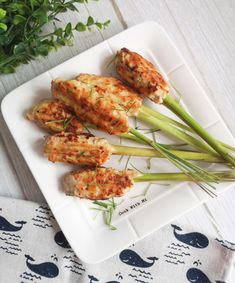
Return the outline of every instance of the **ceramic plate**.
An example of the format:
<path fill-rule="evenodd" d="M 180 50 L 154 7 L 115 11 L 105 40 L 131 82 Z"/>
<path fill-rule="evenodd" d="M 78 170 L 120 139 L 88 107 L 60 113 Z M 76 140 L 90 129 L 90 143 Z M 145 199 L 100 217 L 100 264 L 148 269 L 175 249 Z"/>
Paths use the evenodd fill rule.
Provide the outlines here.
<path fill-rule="evenodd" d="M 226 142 L 234 144 L 233 137 L 204 92 L 186 65 L 183 59 L 165 31 L 160 26 L 153 22 L 147 22 L 131 28 L 107 40 L 83 53 L 48 71 L 19 87 L 6 96 L 2 103 L 2 113 L 11 133 L 51 209 L 71 246 L 80 259 L 88 263 L 96 263 L 104 260 L 139 240 L 186 212 L 207 200 L 208 196 L 196 186 L 190 183 L 152 184 L 145 196 L 144 192 L 149 184 L 145 183 L 138 184 L 124 198 L 116 200 L 119 204 L 113 219 L 113 224 L 118 229 L 114 231 L 109 230 L 105 224 L 102 214 L 97 215 L 91 208 L 96 206 L 90 201 L 67 196 L 61 190 L 61 177 L 75 167 L 62 164 L 51 164 L 43 155 L 43 144 L 45 132 L 32 123 L 25 119 L 25 112 L 34 104 L 41 99 L 50 97 L 50 86 L 51 80 L 57 77 L 63 77 L 67 79 L 71 79 L 81 72 L 108 75 L 115 75 L 114 68 L 110 62 L 118 49 L 126 47 L 141 54 L 152 61 L 183 95 L 182 102 L 191 114 L 210 132 Z M 128 161 L 126 157 L 112 156 L 106 166 L 121 169 L 134 165 L 140 170 L 147 172 L 168 172 L 177 170 L 167 161 L 156 159 L 151 159 L 151 165 L 149 170 L 149 161 L 143 158 L 133 157 Z M 110 142 L 118 144 L 120 140 L 98 131 L 94 134 L 107 137 Z M 171 115 L 163 106 L 156 106 L 150 102 L 144 101 L 161 112 Z M 225 183 L 217 186 L 217 193 L 224 191 L 231 184 Z M 155 133 L 159 141 L 167 143 L 171 141 L 159 133 Z M 145 128 L 149 126 L 138 123 L 139 128 Z M 123 140 L 122 144 L 137 145 Z"/>

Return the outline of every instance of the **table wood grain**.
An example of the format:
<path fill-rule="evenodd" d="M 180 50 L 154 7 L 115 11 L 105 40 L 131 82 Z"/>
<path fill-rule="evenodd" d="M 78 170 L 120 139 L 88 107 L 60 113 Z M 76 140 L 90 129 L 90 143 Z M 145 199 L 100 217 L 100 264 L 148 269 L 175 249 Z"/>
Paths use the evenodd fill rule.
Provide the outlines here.
<path fill-rule="evenodd" d="M 103 21 L 111 18 L 111 24 L 109 28 L 103 31 L 93 30 L 89 33 L 76 33 L 73 47 L 66 47 L 50 54 L 47 58 L 34 61 L 19 68 L 15 74 L 5 75 L 0 75 L 0 97 L 2 98 L 13 89 L 25 82 L 74 56 L 123 30 L 140 22 L 152 20 L 163 26 L 180 50 L 189 66 L 207 93 L 235 137 L 235 24 L 235 0 L 124 0 L 101 0 L 97 2 L 92 0 L 89 4 L 78 6 L 80 11 L 79 16 L 69 12 L 61 17 L 61 24 L 65 24 L 68 20 L 76 23 L 80 19 L 86 19 L 90 14 L 96 19 Z M 0 113 L 0 195 L 37 201 L 45 201 L 38 187 L 14 142 Z M 235 186 L 220 196 L 195 209 L 182 217 L 180 221 L 195 228 L 217 236 L 223 237 L 235 243 Z M 235 282 L 235 277 L 233 273 L 231 282 Z"/>

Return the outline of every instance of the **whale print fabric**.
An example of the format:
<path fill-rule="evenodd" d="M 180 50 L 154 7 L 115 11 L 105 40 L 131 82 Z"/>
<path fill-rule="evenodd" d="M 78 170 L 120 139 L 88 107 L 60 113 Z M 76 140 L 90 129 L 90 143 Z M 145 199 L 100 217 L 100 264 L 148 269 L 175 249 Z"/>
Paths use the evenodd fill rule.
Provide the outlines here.
<path fill-rule="evenodd" d="M 229 276 L 235 252 L 235 243 L 212 235 L 207 235 L 202 231 L 198 231 L 191 227 L 187 227 L 177 222 L 171 223 L 153 234 L 123 250 L 111 258 L 101 263 L 93 265 L 82 262 L 73 251 L 47 205 L 21 200 L 17 200 L 0 197 L 0 271 L 0 282 L 9 283 L 51 283 L 93 283 L 97 282 L 104 283 L 191 283 L 230 283 Z"/>

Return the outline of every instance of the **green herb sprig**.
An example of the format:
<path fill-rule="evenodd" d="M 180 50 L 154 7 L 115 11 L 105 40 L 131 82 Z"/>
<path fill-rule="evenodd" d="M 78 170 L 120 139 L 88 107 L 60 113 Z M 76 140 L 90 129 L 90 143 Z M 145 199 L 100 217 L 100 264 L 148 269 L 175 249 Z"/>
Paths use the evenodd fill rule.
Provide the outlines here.
<path fill-rule="evenodd" d="M 95 26 L 100 29 L 106 28 L 109 25 L 110 21 L 102 22 L 96 21 L 90 15 L 85 23 L 79 21 L 74 27 L 70 22 L 64 27 L 57 27 L 55 23 L 59 22 L 58 16 L 62 13 L 69 11 L 77 12 L 78 10 L 75 4 L 77 3 L 81 4 L 88 3 L 88 0 L 32 0 L 28 1 L 20 0 L 15 1 L 7 0 L 0 0 L 0 73 L 13 73 L 20 64 L 25 64 L 39 56 L 47 56 L 50 51 L 66 45 L 71 45 L 74 32 L 79 32 L 90 31 L 93 26 Z M 48 23 L 52 23 L 52 31 L 45 34 L 45 30 L 44 28 Z"/>
<path fill-rule="evenodd" d="M 70 124 L 72 121 L 74 117 L 75 116 L 71 116 L 71 117 L 64 120 L 63 123 L 63 129 L 67 129 Z"/>
<path fill-rule="evenodd" d="M 109 228 L 110 230 L 114 230 L 118 229 L 116 227 L 112 225 L 112 221 L 113 215 L 114 212 L 117 207 L 117 205 L 114 200 L 114 198 L 112 198 L 106 202 L 102 201 L 95 201 L 92 203 L 100 207 L 90 208 L 93 210 L 99 211 L 102 212 L 105 218 L 105 223 Z"/>

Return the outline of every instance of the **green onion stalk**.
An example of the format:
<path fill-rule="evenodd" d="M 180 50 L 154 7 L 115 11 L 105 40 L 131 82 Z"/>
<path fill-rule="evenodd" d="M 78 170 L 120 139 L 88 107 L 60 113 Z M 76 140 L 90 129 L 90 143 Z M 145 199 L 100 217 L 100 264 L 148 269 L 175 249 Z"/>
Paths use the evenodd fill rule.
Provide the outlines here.
<path fill-rule="evenodd" d="M 190 177 L 186 174 L 182 173 L 144 173 L 144 174 L 134 177 L 134 182 L 150 182 L 169 181 L 180 182 L 187 181 L 191 181 Z M 235 172 L 234 170 L 230 170 L 228 171 L 214 172 L 210 171 L 210 173 L 217 177 L 220 183 L 221 182 L 234 182 L 235 180 Z"/>
<path fill-rule="evenodd" d="M 194 182 L 204 189 L 206 191 L 210 191 L 206 186 L 201 184 L 200 181 L 206 184 L 210 187 L 214 188 L 210 183 L 212 182 L 217 183 L 217 177 L 198 166 L 188 161 L 189 160 L 193 160 L 219 163 L 222 162 L 221 158 L 207 153 L 194 152 L 190 151 L 172 150 L 167 146 L 154 141 L 135 129 L 130 127 L 128 133 L 122 134 L 118 137 L 130 139 L 138 142 L 150 145 L 154 149 L 142 148 L 134 148 L 118 145 L 112 145 L 112 154 L 133 156 L 158 157 L 167 159 L 180 170 L 190 178 L 190 180 Z M 89 124 L 89 127 L 95 128 L 94 127 Z"/>
<path fill-rule="evenodd" d="M 235 159 L 233 155 L 219 142 L 202 127 L 199 123 L 184 110 L 184 108 L 169 95 L 166 95 L 163 100 L 163 104 L 180 118 L 189 126 L 208 144 L 223 158 L 234 167 L 235 165 Z"/>
<path fill-rule="evenodd" d="M 134 183 L 149 182 L 152 184 L 155 182 L 160 182 L 164 181 L 171 182 L 180 182 L 191 181 L 191 179 L 187 174 L 181 173 L 144 173 L 133 178 Z M 112 220 L 114 212 L 118 204 L 115 203 L 114 198 L 110 198 L 106 202 L 97 200 L 92 203 L 98 206 L 89 208 L 91 209 L 98 212 L 104 213 L 103 214 L 105 220 L 105 224 L 109 227 L 108 228 L 112 230 L 116 230 L 117 228 L 112 224 Z M 232 171 L 216 172 L 210 172 L 218 178 L 220 182 L 234 182 L 235 180 L 235 172 L 231 170 Z M 206 191 L 209 195 L 211 197 L 215 197 L 217 196 L 214 192 L 210 191 Z"/>
<path fill-rule="evenodd" d="M 154 149 L 150 148 L 146 148 L 132 147 L 120 145 L 111 145 L 112 150 L 111 150 L 113 155 L 123 155 L 134 156 L 155 158 L 162 158 L 165 156 L 164 155 Z M 190 160 L 206 162 L 211 163 L 223 163 L 224 161 L 222 158 L 205 153 L 190 151 L 177 150 L 173 150 L 169 149 L 169 153 L 170 152 L 178 157 L 186 160 Z"/>
<path fill-rule="evenodd" d="M 223 159 L 234 167 L 235 165 L 235 158 L 229 151 L 221 142 L 217 140 L 211 135 L 193 118 L 184 110 L 182 106 L 169 95 L 166 95 L 163 100 L 163 105 L 164 105 L 182 119 L 185 123 L 189 125 L 194 132 L 200 136 L 205 142 L 202 141 L 187 133 L 181 129 L 179 129 L 168 123 L 163 120 L 158 119 L 148 114 L 151 111 L 146 111 L 146 107 L 141 109 L 137 117 L 141 120 L 152 125 L 153 126 L 157 127 L 168 134 L 186 143 L 187 144 L 192 146 L 198 150 L 204 152 L 208 153 L 215 156 L 221 156 Z"/>
<path fill-rule="evenodd" d="M 181 173 L 143 173 L 136 176 L 132 179 L 134 183 L 147 182 L 152 182 L 149 184 L 153 184 L 155 182 L 167 181 L 168 182 L 178 182 L 191 181 L 191 179 L 187 174 Z M 95 207 L 91 207 L 91 211 L 92 210 L 103 213 L 105 220 L 105 224 L 112 230 L 116 230 L 117 228 L 112 224 L 112 220 L 113 216 L 115 210 L 118 205 L 114 200 L 113 196 L 112 198 L 107 200 L 106 202 L 98 200 L 96 200 L 92 203 L 97 206 Z M 235 180 L 235 171 L 230 171 L 214 172 L 210 172 L 217 177 L 220 182 L 234 182 Z M 207 192 L 211 197 L 215 197 L 217 195 L 213 192 L 208 192 L 207 190 Z"/>
<path fill-rule="evenodd" d="M 188 133 L 192 133 L 195 135 L 196 134 L 194 130 L 188 126 L 165 115 L 157 111 L 152 109 L 149 107 L 145 105 L 142 105 L 141 109 L 141 113 L 143 113 L 143 115 L 151 116 L 163 122 L 165 122 L 184 131 L 184 132 L 186 135 L 187 138 L 187 134 Z M 219 140 L 217 140 L 221 145 L 228 149 L 235 151 L 235 147 L 223 142 Z M 196 144 L 193 143 L 194 141 L 192 138 L 191 143 L 187 143 L 189 144 L 196 147 L 196 148 L 200 148 L 200 145 L 196 143 Z M 191 138 L 189 137 L 188 137 L 189 139 Z M 182 140 L 181 137 L 180 139 Z"/>
<path fill-rule="evenodd" d="M 152 147 L 167 159 L 180 170 L 189 177 L 189 179 L 193 182 L 194 182 L 206 192 L 209 193 L 211 192 L 209 188 L 210 187 L 214 189 L 214 186 L 210 184 L 211 182 L 216 183 L 218 183 L 218 177 L 210 173 L 198 166 L 176 155 L 156 142 L 147 137 L 136 130 L 132 128 L 129 128 L 129 133 L 133 134 L 135 136 L 151 146 Z"/>
<path fill-rule="evenodd" d="M 132 155 L 139 156 L 152 157 L 155 151 L 156 156 L 168 159 L 175 166 L 184 173 L 188 175 L 190 179 L 201 187 L 206 191 L 210 191 L 206 186 L 201 184 L 200 181 L 206 184 L 210 187 L 214 188 L 210 183 L 212 182 L 217 183 L 217 177 L 198 166 L 188 161 L 189 160 L 196 160 L 212 162 L 220 162 L 221 160 L 216 156 L 204 153 L 183 151 L 175 151 L 170 149 L 166 146 L 154 141 L 135 129 L 130 127 L 128 133 L 122 134 L 118 137 L 131 139 L 136 141 L 150 145 L 154 150 L 149 151 L 147 152 L 148 149 L 142 149 L 138 148 L 130 149 L 129 147 L 113 146 L 113 154 L 124 155 Z M 92 128 L 95 128 L 89 124 Z"/>
<path fill-rule="evenodd" d="M 150 115 L 148 113 L 146 110 L 147 107 L 142 106 L 137 117 L 138 119 L 151 125 L 159 129 L 170 136 L 179 140 L 191 146 L 199 151 L 209 153 L 213 155 L 217 155 L 217 153 L 207 144 L 201 140 L 194 137 L 194 136 L 190 135 L 181 129 L 176 128 L 176 127 L 169 123 L 161 119 L 157 119 L 157 118 Z"/>
<path fill-rule="evenodd" d="M 89 168 L 71 172 L 65 176 L 63 185 L 64 191 L 67 195 L 82 197 L 94 200 L 99 200 L 122 196 L 132 189 L 134 184 L 140 182 L 151 182 L 151 183 L 163 181 L 172 182 L 170 181 L 177 182 L 192 181 L 191 177 L 187 174 L 181 173 L 139 173 L 135 170 L 127 169 L 119 171 L 112 168 L 98 167 L 92 167 L 94 168 Z M 231 171 L 210 172 L 210 174 L 215 176 L 219 182 L 235 182 L 235 170 L 229 170 Z M 114 210 L 117 205 L 109 205 L 96 202 L 95 204 L 99 205 L 105 210 L 111 206 Z M 89 183 L 83 182 L 81 185 L 81 180 L 85 180 L 86 177 L 92 180 L 92 187 Z M 206 190 L 207 193 L 211 196 L 216 196 L 215 192 Z M 194 177 L 199 182 L 201 182 L 200 178 Z M 120 180 L 122 180 L 122 184 L 120 188 Z"/>

